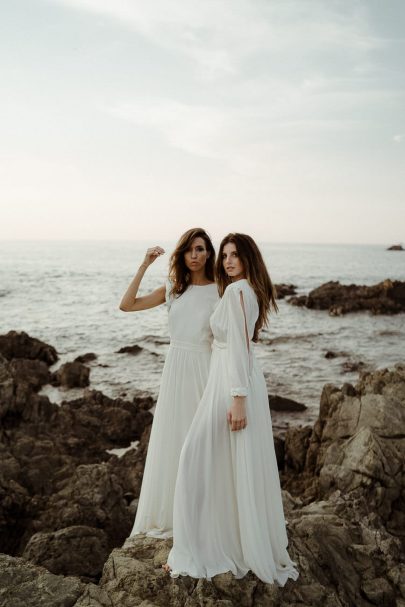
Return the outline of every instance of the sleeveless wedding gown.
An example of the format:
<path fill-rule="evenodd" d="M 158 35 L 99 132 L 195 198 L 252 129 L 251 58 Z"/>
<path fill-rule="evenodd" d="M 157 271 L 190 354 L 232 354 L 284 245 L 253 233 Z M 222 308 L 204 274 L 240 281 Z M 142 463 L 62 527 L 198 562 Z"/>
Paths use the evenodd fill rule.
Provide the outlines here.
<path fill-rule="evenodd" d="M 174 491 L 181 449 L 207 382 L 212 348 L 212 336 L 209 320 L 218 298 L 217 285 L 190 285 L 180 297 L 169 296 L 170 283 L 166 284 L 166 301 L 169 308 L 168 316 L 170 339 L 170 344 L 164 366 L 161 381 L 148 448 L 141 491 L 134 525 L 130 537 L 143 532 L 158 537 L 170 537 L 172 533 Z"/>

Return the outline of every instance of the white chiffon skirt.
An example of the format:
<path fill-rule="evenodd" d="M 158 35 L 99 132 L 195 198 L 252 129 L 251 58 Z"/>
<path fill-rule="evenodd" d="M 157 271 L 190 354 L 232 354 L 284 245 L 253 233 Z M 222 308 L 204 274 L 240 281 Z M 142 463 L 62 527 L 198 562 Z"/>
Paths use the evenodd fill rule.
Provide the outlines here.
<path fill-rule="evenodd" d="M 134 525 L 130 537 L 143 532 L 156 537 L 171 537 L 173 525 L 173 503 L 175 486 L 181 449 L 207 382 L 211 352 L 211 345 L 196 345 L 171 342 L 163 370 L 159 395 L 156 406 L 145 466 L 141 491 Z"/>
<path fill-rule="evenodd" d="M 197 578 L 208 578 L 230 571 L 239 579 L 251 570 L 264 582 L 284 585 L 288 578 L 297 579 L 298 573 L 287 551 L 287 537 L 266 386 L 262 371 L 254 358 L 246 405 L 248 426 L 242 431 L 230 432 L 226 417 L 231 401 L 228 377 L 226 350 L 214 346 L 208 383 L 181 452 L 174 502 L 174 543 L 167 562 L 172 570 L 172 576 L 187 575 Z"/>

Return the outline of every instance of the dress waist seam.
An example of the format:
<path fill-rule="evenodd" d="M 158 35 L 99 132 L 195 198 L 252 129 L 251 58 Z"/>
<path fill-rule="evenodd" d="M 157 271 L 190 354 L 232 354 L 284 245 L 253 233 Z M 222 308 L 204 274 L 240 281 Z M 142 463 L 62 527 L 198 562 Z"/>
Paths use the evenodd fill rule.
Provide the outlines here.
<path fill-rule="evenodd" d="M 211 352 L 211 343 L 209 342 L 197 344 L 189 342 L 178 340 L 170 340 L 170 347 L 175 349 L 179 349 L 183 350 L 201 352 Z"/>

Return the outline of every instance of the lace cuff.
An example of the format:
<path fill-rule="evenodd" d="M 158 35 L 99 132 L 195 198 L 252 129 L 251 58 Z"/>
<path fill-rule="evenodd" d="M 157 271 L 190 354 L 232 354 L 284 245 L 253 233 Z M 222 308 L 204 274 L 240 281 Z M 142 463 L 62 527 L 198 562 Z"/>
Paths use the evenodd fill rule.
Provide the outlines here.
<path fill-rule="evenodd" d="M 231 389 L 231 395 L 232 397 L 237 396 L 247 396 L 247 388 L 241 387 L 239 388 L 235 388 Z"/>

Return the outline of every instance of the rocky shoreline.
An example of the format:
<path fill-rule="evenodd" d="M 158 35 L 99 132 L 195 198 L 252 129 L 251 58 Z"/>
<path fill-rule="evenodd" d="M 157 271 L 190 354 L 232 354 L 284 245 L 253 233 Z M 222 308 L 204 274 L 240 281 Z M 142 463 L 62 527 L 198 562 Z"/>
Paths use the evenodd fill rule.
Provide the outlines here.
<path fill-rule="evenodd" d="M 319 310 L 328 310 L 330 316 L 339 316 L 351 312 L 368 311 L 374 314 L 396 314 L 405 311 L 405 281 L 387 279 L 375 285 L 370 286 L 360 285 L 343 285 L 338 281 L 330 281 L 310 291 L 308 295 L 291 296 L 287 299 L 288 303 L 298 306 L 304 306 L 310 309 Z"/>
<path fill-rule="evenodd" d="M 125 542 L 134 519 L 152 419 L 153 398 L 145 394 L 130 400 L 110 398 L 86 387 L 82 397 L 56 405 L 38 392 L 45 383 L 59 382 L 63 385 L 85 385 L 89 379 L 84 362 L 93 357 L 72 361 L 52 375 L 48 368 L 58 359 L 55 349 L 22 333 L 11 332 L 0 339 L 0 551 L 0 604 L 6 607 L 30 606 L 43 607 L 221 606 L 358 606 L 381 605 L 405 607 L 405 365 L 370 373 L 360 372 L 358 384 L 325 385 L 320 400 L 319 416 L 314 426 L 289 427 L 283 435 L 275 437 L 292 556 L 301 574 L 297 582 L 288 582 L 284 588 L 266 585 L 250 574 L 240 581 L 228 574 L 217 576 L 210 582 L 185 578 L 173 580 L 160 570 L 170 548 L 170 542 L 142 537 Z M 121 458 L 113 452 L 116 448 L 127 449 Z M 300 403 L 288 403 L 293 412 Z M 137 440 L 137 448 L 127 448 Z M 269 402 L 278 403 L 273 394 Z"/>

